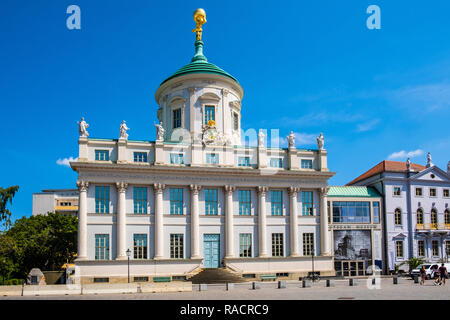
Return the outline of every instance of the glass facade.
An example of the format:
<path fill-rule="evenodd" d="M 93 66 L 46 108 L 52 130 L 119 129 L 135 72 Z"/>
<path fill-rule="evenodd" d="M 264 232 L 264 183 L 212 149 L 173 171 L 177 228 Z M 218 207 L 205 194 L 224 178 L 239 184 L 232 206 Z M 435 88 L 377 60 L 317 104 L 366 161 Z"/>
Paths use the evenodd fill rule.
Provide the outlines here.
<path fill-rule="evenodd" d="M 133 190 L 133 199 L 134 213 L 137 214 L 146 214 L 147 212 L 147 188 L 145 187 L 134 187 Z"/>
<path fill-rule="evenodd" d="M 173 215 L 182 215 L 183 213 L 183 189 L 181 188 L 170 188 L 170 214 Z"/>
<path fill-rule="evenodd" d="M 271 198 L 271 215 L 276 216 L 281 216 L 282 214 L 282 191 L 280 190 L 272 190 L 271 192 L 270 190 Z"/>
<path fill-rule="evenodd" d="M 338 223 L 370 223 L 370 202 L 342 201 L 334 201 L 333 204 L 333 222 Z"/>
<path fill-rule="evenodd" d="M 218 213 L 218 206 L 217 189 L 205 189 L 205 214 L 208 215 L 217 215 Z"/>
<path fill-rule="evenodd" d="M 98 213 L 109 213 L 109 205 L 110 191 L 110 187 L 108 186 L 96 186 L 95 189 L 95 212 Z"/>
<path fill-rule="evenodd" d="M 239 203 L 239 215 L 251 215 L 251 191 L 249 190 L 240 190 L 238 191 Z"/>

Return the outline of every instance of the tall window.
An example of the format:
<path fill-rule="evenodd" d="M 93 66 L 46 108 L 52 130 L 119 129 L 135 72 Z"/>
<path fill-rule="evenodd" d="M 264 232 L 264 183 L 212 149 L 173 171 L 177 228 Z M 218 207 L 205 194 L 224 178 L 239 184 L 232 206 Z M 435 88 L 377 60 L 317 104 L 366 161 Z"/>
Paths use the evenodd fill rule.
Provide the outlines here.
<path fill-rule="evenodd" d="M 109 234 L 95 234 L 95 260 L 109 260 Z"/>
<path fill-rule="evenodd" d="M 373 223 L 380 223 L 380 203 L 378 202 L 373 202 Z"/>
<path fill-rule="evenodd" d="M 134 234 L 133 238 L 134 248 L 134 259 L 147 259 L 147 234 Z"/>
<path fill-rule="evenodd" d="M 397 258 L 402 258 L 404 257 L 403 250 L 403 241 L 396 241 L 396 254 Z"/>
<path fill-rule="evenodd" d="M 170 258 L 175 259 L 182 259 L 184 256 L 184 238 L 183 240 L 184 235 L 182 234 L 170 234 Z"/>
<path fill-rule="evenodd" d="M 430 188 L 429 193 L 430 197 L 436 197 L 436 189 L 434 188 Z"/>
<path fill-rule="evenodd" d="M 282 158 L 271 158 L 270 161 L 270 167 L 282 168 L 283 167 L 282 162 Z"/>
<path fill-rule="evenodd" d="M 134 152 L 134 162 L 141 162 L 146 163 L 147 161 L 147 153 L 145 152 Z"/>
<path fill-rule="evenodd" d="M 109 213 L 109 207 L 110 187 L 108 186 L 96 186 L 95 189 L 95 207 L 96 213 Z"/>
<path fill-rule="evenodd" d="M 239 157 L 238 160 L 238 166 L 244 166 L 246 167 L 250 166 L 250 157 Z"/>
<path fill-rule="evenodd" d="M 436 257 L 439 256 L 439 241 L 435 240 L 432 240 L 432 255 Z"/>
<path fill-rule="evenodd" d="M 251 191 L 249 190 L 240 190 L 238 191 L 239 203 L 239 215 L 251 215 Z"/>
<path fill-rule="evenodd" d="M 396 196 L 401 196 L 401 187 L 394 187 L 393 190 L 393 195 Z"/>
<path fill-rule="evenodd" d="M 172 111 L 173 113 L 173 129 L 181 127 L 181 109 L 177 109 Z"/>
<path fill-rule="evenodd" d="M 283 233 L 272 233 L 272 256 L 275 257 L 282 257 L 284 253 L 283 244 Z"/>
<path fill-rule="evenodd" d="M 436 229 L 437 227 L 437 222 L 438 224 L 437 217 L 437 213 L 436 209 L 432 209 L 431 212 L 431 228 Z"/>
<path fill-rule="evenodd" d="M 415 190 L 416 190 L 416 196 L 422 196 L 423 195 L 422 192 L 422 188 L 417 187 Z"/>
<path fill-rule="evenodd" d="M 218 206 L 217 189 L 205 189 L 205 214 L 208 215 L 217 215 L 218 213 Z"/>
<path fill-rule="evenodd" d="M 205 106 L 205 121 L 204 123 L 205 125 L 209 123 L 207 122 L 211 120 L 215 121 L 215 107 L 213 106 Z"/>
<path fill-rule="evenodd" d="M 424 221 L 423 215 L 423 211 L 420 209 L 418 209 L 417 212 L 417 224 L 419 225 L 423 225 Z"/>
<path fill-rule="evenodd" d="M 235 131 L 239 130 L 239 117 L 237 113 L 233 112 L 233 128 Z"/>
<path fill-rule="evenodd" d="M 147 212 L 147 188 L 145 187 L 134 187 L 133 190 L 134 209 L 134 213 L 139 214 L 146 214 Z"/>
<path fill-rule="evenodd" d="M 183 213 L 183 189 L 181 188 L 170 188 L 170 214 L 175 215 L 182 215 Z"/>
<path fill-rule="evenodd" d="M 395 225 L 401 225 L 402 223 L 402 215 L 400 209 L 396 209 L 394 213 L 394 219 Z"/>
<path fill-rule="evenodd" d="M 170 156 L 170 163 L 173 164 L 184 164 L 184 157 L 182 153 L 181 154 L 175 153 L 171 153 Z"/>
<path fill-rule="evenodd" d="M 443 197 L 447 198 L 450 197 L 450 190 L 448 189 L 443 189 Z"/>
<path fill-rule="evenodd" d="M 302 215 L 307 216 L 312 216 L 313 214 L 313 195 L 312 191 L 302 191 Z"/>
<path fill-rule="evenodd" d="M 423 240 L 419 240 L 418 243 L 418 256 L 420 257 L 424 257 L 425 255 L 425 245 Z"/>
<path fill-rule="evenodd" d="M 450 212 L 447 208 L 447 211 L 446 209 L 444 215 L 445 223 L 446 225 L 450 225 Z M 446 226 L 446 229 L 449 229 L 449 226 Z"/>
<path fill-rule="evenodd" d="M 314 251 L 314 233 L 303 233 L 303 255 L 306 256 L 312 255 Z"/>
<path fill-rule="evenodd" d="M 312 169 L 312 160 L 306 159 L 302 159 L 301 162 L 301 168 L 306 169 Z"/>
<path fill-rule="evenodd" d="M 215 153 L 210 153 L 206 154 L 206 160 L 207 164 L 218 164 L 219 162 L 219 155 Z"/>
<path fill-rule="evenodd" d="M 239 235 L 240 241 L 240 246 L 239 257 L 248 258 L 248 257 L 252 257 L 252 250 L 251 241 L 252 235 L 248 233 L 244 233 L 246 234 L 241 234 Z"/>
<path fill-rule="evenodd" d="M 271 198 L 271 215 L 275 215 L 280 216 L 282 215 L 282 191 L 280 190 L 272 190 L 271 192 L 270 190 Z"/>
<path fill-rule="evenodd" d="M 95 160 L 100 161 L 109 161 L 109 151 L 107 150 L 95 150 Z"/>

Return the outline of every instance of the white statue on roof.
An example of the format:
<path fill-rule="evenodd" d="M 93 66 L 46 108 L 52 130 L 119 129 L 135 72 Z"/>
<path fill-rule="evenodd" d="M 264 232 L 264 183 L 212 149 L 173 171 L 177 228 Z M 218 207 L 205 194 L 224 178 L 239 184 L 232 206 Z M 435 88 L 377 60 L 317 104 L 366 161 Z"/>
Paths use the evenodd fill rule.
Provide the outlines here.
<path fill-rule="evenodd" d="M 294 131 L 290 131 L 290 133 L 287 137 L 288 143 L 289 148 L 295 148 L 295 136 L 293 132 Z"/>
<path fill-rule="evenodd" d="M 411 162 L 409 157 L 406 162 L 407 169 L 408 171 L 412 171 L 411 168 Z"/>
<path fill-rule="evenodd" d="M 258 147 L 264 147 L 264 140 L 265 136 L 262 130 L 262 129 L 259 130 L 258 139 Z"/>
<path fill-rule="evenodd" d="M 318 138 L 317 136 L 317 140 L 318 148 L 319 150 L 323 150 L 324 148 L 324 137 L 322 133 L 321 132 Z"/>
<path fill-rule="evenodd" d="M 156 141 L 160 141 L 159 142 L 164 140 L 164 136 L 165 130 L 163 127 L 163 122 L 158 123 L 160 124 L 154 124 L 156 128 Z"/>
<path fill-rule="evenodd" d="M 433 165 L 431 161 L 432 161 L 431 153 L 429 152 L 428 151 L 427 158 L 427 163 L 426 167 L 428 168 L 432 166 Z"/>
<path fill-rule="evenodd" d="M 82 120 L 77 122 L 79 126 L 79 133 L 80 137 L 88 137 L 89 135 L 87 129 L 89 126 L 85 121 L 83 116 L 81 119 Z"/>
<path fill-rule="evenodd" d="M 126 122 L 124 119 L 122 123 L 120 126 L 120 134 L 119 139 L 123 139 L 127 140 L 128 139 L 128 135 L 127 132 L 129 129 L 126 124 Z"/>

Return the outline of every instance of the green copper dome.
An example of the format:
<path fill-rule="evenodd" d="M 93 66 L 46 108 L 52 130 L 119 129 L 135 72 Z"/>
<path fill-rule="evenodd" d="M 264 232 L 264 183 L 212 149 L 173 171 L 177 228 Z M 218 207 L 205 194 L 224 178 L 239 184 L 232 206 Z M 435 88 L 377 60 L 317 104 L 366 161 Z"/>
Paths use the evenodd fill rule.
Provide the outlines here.
<path fill-rule="evenodd" d="M 199 73 L 207 73 L 218 74 L 229 78 L 239 83 L 236 78 L 235 78 L 225 71 L 217 66 L 213 64 L 208 62 L 206 57 L 203 54 L 203 42 L 200 40 L 195 41 L 196 53 L 189 64 L 181 68 L 161 83 L 162 84 L 173 78 L 184 75 L 188 74 Z"/>

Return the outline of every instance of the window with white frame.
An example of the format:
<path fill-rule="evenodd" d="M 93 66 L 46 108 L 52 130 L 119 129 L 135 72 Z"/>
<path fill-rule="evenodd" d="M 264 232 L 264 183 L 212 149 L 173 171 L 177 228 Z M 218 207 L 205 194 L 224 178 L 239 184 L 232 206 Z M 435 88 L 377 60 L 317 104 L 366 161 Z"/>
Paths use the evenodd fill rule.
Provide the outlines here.
<path fill-rule="evenodd" d="M 432 254 L 434 257 L 438 257 L 439 255 L 439 241 L 437 240 L 432 240 Z"/>
<path fill-rule="evenodd" d="M 447 208 L 444 213 L 444 221 L 446 225 L 450 225 L 450 212 Z M 446 229 L 449 229 L 449 226 L 446 226 Z"/>
<path fill-rule="evenodd" d="M 271 215 L 274 216 L 281 216 L 282 214 L 282 191 L 280 190 L 272 190 L 270 191 L 271 199 Z"/>
<path fill-rule="evenodd" d="M 429 191 L 429 196 L 432 197 L 436 197 L 436 189 L 434 188 L 430 188 Z"/>
<path fill-rule="evenodd" d="M 396 196 L 401 196 L 401 187 L 395 186 L 393 188 L 393 195 Z"/>
<path fill-rule="evenodd" d="M 109 260 L 109 234 L 95 234 L 95 260 Z"/>
<path fill-rule="evenodd" d="M 418 256 L 420 257 L 424 257 L 425 255 L 425 245 L 424 240 L 418 240 Z"/>
<path fill-rule="evenodd" d="M 251 246 L 252 240 L 252 235 L 249 233 L 244 233 L 239 235 L 240 242 L 240 246 L 239 257 L 246 258 L 252 257 L 252 244 Z"/>
<path fill-rule="evenodd" d="M 219 155 L 216 153 L 207 153 L 206 156 L 206 163 L 209 164 L 218 164 L 219 162 Z"/>
<path fill-rule="evenodd" d="M 250 165 L 250 157 L 246 157 L 248 156 L 244 157 L 238 157 L 238 166 L 243 167 L 249 167 Z"/>
<path fill-rule="evenodd" d="M 95 189 L 95 212 L 98 213 L 109 213 L 109 207 L 110 191 L 110 187 L 108 186 L 96 186 Z"/>
<path fill-rule="evenodd" d="M 172 124 L 174 129 L 178 128 L 182 126 L 182 115 L 181 108 L 179 108 L 172 111 L 172 118 L 173 122 Z"/>
<path fill-rule="evenodd" d="M 271 158 L 270 161 L 270 167 L 281 168 L 283 167 L 282 162 L 282 158 Z"/>
<path fill-rule="evenodd" d="M 308 256 L 313 255 L 314 249 L 314 233 L 303 233 L 303 254 L 304 256 Z"/>
<path fill-rule="evenodd" d="M 134 187 L 133 190 L 133 199 L 134 213 L 139 214 L 146 214 L 147 212 L 147 187 Z"/>
<path fill-rule="evenodd" d="M 435 229 L 436 227 L 437 229 L 438 220 L 436 208 L 435 210 L 434 207 L 431 211 L 431 227 Z"/>
<path fill-rule="evenodd" d="M 272 233 L 272 256 L 275 257 L 282 257 L 284 256 L 283 239 L 283 233 Z"/>
<path fill-rule="evenodd" d="M 98 161 L 109 161 L 109 151 L 107 150 L 95 150 L 95 160 Z"/>
<path fill-rule="evenodd" d="M 308 159 L 302 159 L 301 162 L 301 168 L 304 169 L 311 169 L 313 168 L 312 164 L 312 160 Z"/>
<path fill-rule="evenodd" d="M 238 190 L 239 204 L 239 215 L 251 215 L 251 191 L 249 190 Z"/>
<path fill-rule="evenodd" d="M 182 234 L 170 234 L 170 258 L 175 259 L 180 259 L 184 258 L 184 235 Z"/>
<path fill-rule="evenodd" d="M 450 190 L 448 189 L 443 189 L 443 197 L 447 198 L 450 197 Z"/>
<path fill-rule="evenodd" d="M 397 208 L 394 213 L 394 219 L 395 225 L 401 225 L 402 223 L 402 215 L 401 210 Z"/>
<path fill-rule="evenodd" d="M 171 153 L 170 156 L 170 163 L 173 164 L 184 164 L 184 155 L 181 153 Z"/>
<path fill-rule="evenodd" d="M 307 216 L 312 216 L 313 214 L 313 192 L 311 191 L 302 191 L 302 215 Z"/>
<path fill-rule="evenodd" d="M 207 125 L 210 120 L 216 121 L 215 120 L 215 106 L 208 106 L 208 105 L 204 107 L 205 114 L 204 115 L 204 124 Z"/>
<path fill-rule="evenodd" d="M 173 215 L 182 215 L 183 213 L 183 188 L 170 188 L 170 214 Z"/>
<path fill-rule="evenodd" d="M 134 259 L 147 259 L 147 234 L 135 234 L 133 235 L 134 253 Z"/>
<path fill-rule="evenodd" d="M 373 209 L 373 223 L 380 223 L 380 203 L 378 202 L 374 202 L 372 203 Z"/>
<path fill-rule="evenodd" d="M 416 192 L 416 196 L 422 196 L 423 195 L 422 188 L 417 187 L 415 190 Z"/>
<path fill-rule="evenodd" d="M 147 153 L 145 152 L 134 152 L 134 162 L 141 162 L 146 163 L 147 161 Z"/>
<path fill-rule="evenodd" d="M 423 225 L 424 221 L 423 213 L 422 209 L 418 209 L 417 212 L 417 224 L 419 225 Z"/>
<path fill-rule="evenodd" d="M 404 257 L 403 248 L 403 241 L 399 240 L 395 242 L 396 246 L 396 257 L 398 258 L 402 258 Z"/>
<path fill-rule="evenodd" d="M 218 215 L 218 202 L 217 189 L 206 189 L 204 190 L 205 198 L 205 215 Z"/>

